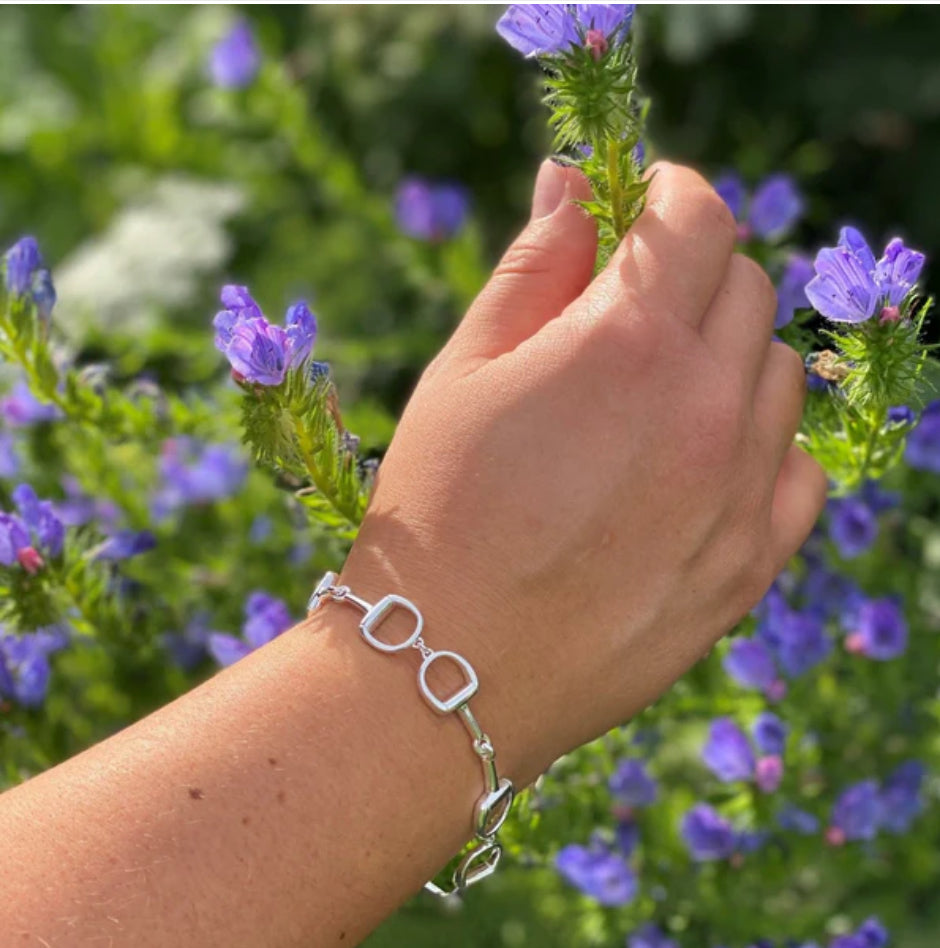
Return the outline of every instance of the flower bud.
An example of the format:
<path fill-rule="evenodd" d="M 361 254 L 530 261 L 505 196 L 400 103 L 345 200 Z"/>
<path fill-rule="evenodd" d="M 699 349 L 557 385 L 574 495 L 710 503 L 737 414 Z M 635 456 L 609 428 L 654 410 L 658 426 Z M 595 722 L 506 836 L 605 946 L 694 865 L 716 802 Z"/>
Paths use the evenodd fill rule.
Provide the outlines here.
<path fill-rule="evenodd" d="M 595 60 L 599 60 L 608 49 L 608 42 L 606 37 L 602 31 L 597 29 L 590 29 L 585 34 L 585 47 L 588 49 Z"/>
<path fill-rule="evenodd" d="M 17 551 L 17 560 L 24 570 L 31 575 L 35 575 L 38 571 L 44 567 L 45 563 L 42 557 L 35 548 L 31 546 L 27 546 Z"/>

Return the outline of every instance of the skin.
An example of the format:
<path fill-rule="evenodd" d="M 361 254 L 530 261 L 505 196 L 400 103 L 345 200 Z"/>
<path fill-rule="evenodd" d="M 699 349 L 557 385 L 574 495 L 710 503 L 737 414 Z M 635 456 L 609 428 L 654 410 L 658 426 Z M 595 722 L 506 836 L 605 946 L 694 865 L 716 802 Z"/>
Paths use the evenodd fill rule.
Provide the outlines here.
<path fill-rule="evenodd" d="M 429 645 L 458 651 L 475 666 L 482 685 L 471 706 L 496 746 L 499 769 L 520 787 L 534 780 L 555 758 L 637 713 L 701 657 L 756 601 L 806 537 L 825 501 L 825 474 L 793 445 L 806 383 L 798 355 L 772 339 L 775 291 L 758 266 L 733 252 L 736 223 L 705 180 L 684 167 L 658 165 L 645 210 L 608 265 L 592 282 L 595 227 L 571 201 L 588 195 L 575 171 L 545 163 L 537 179 L 531 220 L 416 389 L 380 471 L 369 512 L 341 578 L 369 602 L 396 591 L 420 606 Z M 470 835 L 470 811 L 481 789 L 479 766 L 458 720 L 432 714 L 416 693 L 417 654 L 382 656 L 359 640 L 355 609 L 332 602 L 294 629 L 158 712 L 71 760 L 0 796 L 0 824 L 4 869 L 0 883 L 0 943 L 7 945 L 270 948 L 355 944 L 441 867 Z"/>

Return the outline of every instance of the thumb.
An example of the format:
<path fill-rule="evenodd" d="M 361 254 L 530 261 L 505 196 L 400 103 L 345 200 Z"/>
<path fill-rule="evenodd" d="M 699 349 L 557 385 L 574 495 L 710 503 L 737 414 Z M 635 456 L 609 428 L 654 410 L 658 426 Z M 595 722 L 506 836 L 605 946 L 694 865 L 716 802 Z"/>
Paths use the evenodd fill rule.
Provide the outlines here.
<path fill-rule="evenodd" d="M 590 199 L 591 193 L 588 183 L 578 170 L 546 160 L 541 166 L 535 184 L 530 221 L 499 263 L 490 280 L 475 301 L 455 334 L 453 345 L 460 355 L 472 358 L 492 358 L 514 349 L 560 313 L 585 290 L 592 278 L 597 246 L 596 226 L 586 212 L 572 201 Z"/>

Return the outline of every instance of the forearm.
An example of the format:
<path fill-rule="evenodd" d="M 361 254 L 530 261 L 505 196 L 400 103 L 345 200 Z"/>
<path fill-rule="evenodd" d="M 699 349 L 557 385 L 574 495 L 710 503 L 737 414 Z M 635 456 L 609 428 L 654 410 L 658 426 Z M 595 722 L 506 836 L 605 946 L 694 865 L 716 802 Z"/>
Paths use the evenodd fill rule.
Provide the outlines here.
<path fill-rule="evenodd" d="M 378 654 L 358 639 L 356 612 L 335 604 L 165 708 L 79 756 L 0 797 L 0 834 L 4 863 L 0 917 L 0 942 L 55 945 L 102 944 L 145 946 L 304 946 L 353 944 L 441 867 L 469 836 L 472 807 L 482 788 L 478 762 L 456 717 L 436 717 L 418 697 L 413 661 Z M 432 629 L 435 645 L 448 648 L 445 629 Z"/>

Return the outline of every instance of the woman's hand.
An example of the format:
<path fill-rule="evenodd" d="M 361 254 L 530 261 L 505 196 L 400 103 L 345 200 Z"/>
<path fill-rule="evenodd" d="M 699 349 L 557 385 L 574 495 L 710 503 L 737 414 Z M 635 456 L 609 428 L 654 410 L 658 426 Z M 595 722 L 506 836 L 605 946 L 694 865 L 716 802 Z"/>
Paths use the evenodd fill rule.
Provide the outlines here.
<path fill-rule="evenodd" d="M 820 466 L 792 445 L 803 407 L 806 377 L 798 354 L 772 339 L 777 297 L 760 266 L 734 252 L 736 225 L 722 198 L 694 171 L 666 164 L 657 166 L 645 210 L 604 271 L 591 281 L 596 245 L 594 225 L 573 201 L 590 197 L 578 173 L 546 161 L 538 176 L 531 221 L 418 386 L 381 467 L 373 500 L 342 577 L 366 599 L 394 592 L 410 597 L 425 613 L 428 644 L 464 653 L 480 673 L 480 696 L 473 702 L 512 778 L 527 783 L 560 754 L 619 723 L 653 700 L 752 607 L 807 536 L 824 503 L 827 482 Z"/>

